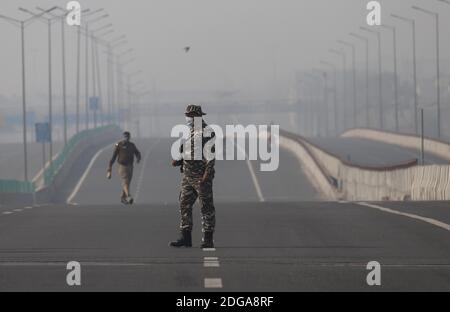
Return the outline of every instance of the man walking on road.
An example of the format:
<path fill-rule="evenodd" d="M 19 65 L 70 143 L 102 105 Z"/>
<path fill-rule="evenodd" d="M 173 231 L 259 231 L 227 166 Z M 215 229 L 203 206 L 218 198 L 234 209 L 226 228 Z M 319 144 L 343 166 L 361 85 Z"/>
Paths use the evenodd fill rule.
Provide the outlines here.
<path fill-rule="evenodd" d="M 130 133 L 126 131 L 123 134 L 124 139 L 121 141 L 115 144 L 114 152 L 109 164 L 107 175 L 108 179 L 112 178 L 111 177 L 111 173 L 112 167 L 117 158 L 118 168 L 118 172 L 122 182 L 122 189 L 121 202 L 124 204 L 133 204 L 133 199 L 130 193 L 130 185 L 132 178 L 133 174 L 134 162 L 134 158 L 136 155 L 137 163 L 139 163 L 141 159 L 141 154 L 135 145 L 135 144 L 130 141 Z"/>
<path fill-rule="evenodd" d="M 201 207 L 201 212 L 203 231 L 203 240 L 201 246 L 203 248 L 214 248 L 213 235 L 215 227 L 215 209 L 213 201 L 213 184 L 215 159 L 204 154 L 204 149 L 209 140 L 214 139 L 215 135 L 202 119 L 203 113 L 201 107 L 196 105 L 188 105 L 185 113 L 187 125 L 190 131 L 190 137 L 187 141 L 186 151 L 183 152 L 183 145 L 179 148 L 183 155 L 181 159 L 172 161 L 173 167 L 180 166 L 183 173 L 180 196 L 180 213 L 181 217 L 180 226 L 180 236 L 178 240 L 170 242 L 168 246 L 177 247 L 192 247 L 192 239 L 191 232 L 193 227 L 192 212 L 192 208 L 198 197 Z M 210 151 L 214 154 L 214 145 L 211 145 Z M 200 157 L 195 157 L 200 148 L 201 152 Z M 205 127 L 210 134 L 206 135 Z"/>

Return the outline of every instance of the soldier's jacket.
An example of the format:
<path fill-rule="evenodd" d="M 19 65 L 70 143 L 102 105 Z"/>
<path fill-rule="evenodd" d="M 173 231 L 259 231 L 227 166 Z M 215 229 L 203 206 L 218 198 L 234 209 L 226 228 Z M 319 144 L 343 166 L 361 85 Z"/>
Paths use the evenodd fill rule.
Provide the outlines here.
<path fill-rule="evenodd" d="M 117 158 L 117 162 L 121 165 L 125 166 L 129 166 L 133 165 L 134 161 L 134 157 L 136 156 L 137 160 L 140 161 L 141 159 L 141 154 L 139 150 L 137 148 L 134 143 L 127 141 L 123 140 L 115 144 L 115 147 L 114 152 L 109 165 L 111 168 Z"/>
<path fill-rule="evenodd" d="M 186 177 L 197 178 L 202 178 L 204 174 L 207 170 L 209 179 L 213 179 L 215 172 L 214 168 L 215 164 L 215 159 L 207 160 L 202 152 L 203 160 L 194 160 L 194 155 L 195 151 L 194 149 L 195 135 L 202 135 L 202 151 L 208 141 L 215 138 L 215 133 L 210 129 L 210 136 L 205 136 L 204 132 L 207 125 L 204 121 L 202 126 L 203 130 L 201 134 L 199 133 L 195 133 L 193 128 L 191 130 L 191 134 L 190 138 L 191 146 L 191 155 L 190 159 L 185 159 L 186 157 L 178 161 L 176 165 L 181 166 L 181 170 Z M 185 153 L 183 153 L 183 143 L 180 147 L 180 151 L 183 156 L 185 156 Z M 215 149 L 214 144 L 211 148 L 211 152 L 214 153 Z"/>

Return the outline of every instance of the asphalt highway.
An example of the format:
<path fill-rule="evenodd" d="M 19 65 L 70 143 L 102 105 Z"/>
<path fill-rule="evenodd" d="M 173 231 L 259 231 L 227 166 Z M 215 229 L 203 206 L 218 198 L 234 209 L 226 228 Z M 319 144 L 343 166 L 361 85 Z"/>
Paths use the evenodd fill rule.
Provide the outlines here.
<path fill-rule="evenodd" d="M 325 201 L 307 179 L 303 168 L 294 156 L 285 151 L 280 151 L 280 168 L 273 172 L 260 172 L 258 161 L 217 161 L 214 185 L 217 216 L 217 227 L 215 237 L 216 250 L 203 250 L 199 248 L 201 237 L 199 207 L 194 207 L 194 223 L 193 248 L 173 249 L 166 245 L 177 236 L 180 172 L 170 166 L 170 139 L 149 139 L 136 142 L 144 157 L 141 163 L 136 165 L 132 189 L 136 199 L 136 205 L 126 206 L 119 204 L 120 184 L 115 173 L 111 181 L 106 179 L 106 167 L 112 152 L 112 145 L 105 148 L 89 163 L 80 163 L 76 173 L 86 173 L 77 190 L 67 190 L 72 196 L 70 203 L 27 207 L 0 206 L 0 291 L 54 290 L 69 291 L 133 291 L 321 291 L 361 291 L 450 290 L 450 228 L 444 227 L 450 223 L 449 203 L 373 203 L 369 206 L 358 203 Z M 66 282 L 66 263 L 77 260 L 81 265 L 81 286 L 68 286 Z M 381 286 L 370 286 L 366 283 L 367 265 L 371 260 L 381 263 Z"/>

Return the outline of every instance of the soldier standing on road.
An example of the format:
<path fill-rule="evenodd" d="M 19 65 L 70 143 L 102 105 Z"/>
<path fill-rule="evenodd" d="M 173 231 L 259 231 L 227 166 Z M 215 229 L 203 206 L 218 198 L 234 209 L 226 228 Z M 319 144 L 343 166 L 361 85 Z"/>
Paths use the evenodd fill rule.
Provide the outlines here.
<path fill-rule="evenodd" d="M 198 197 L 201 207 L 201 212 L 203 232 L 203 238 L 201 248 L 214 248 L 213 234 L 215 227 L 215 209 L 213 201 L 213 184 L 215 159 L 212 157 L 205 157 L 203 151 L 206 143 L 215 137 L 214 132 L 208 127 L 209 134 L 205 135 L 207 124 L 203 121 L 202 116 L 207 114 L 202 112 L 201 106 L 193 105 L 188 105 L 185 113 L 187 125 L 190 129 L 190 140 L 187 141 L 190 146 L 190 157 L 186 157 L 186 153 L 183 153 L 183 144 L 180 149 L 183 155 L 182 159 L 172 161 L 172 166 L 180 166 L 183 173 L 180 196 L 180 236 L 178 240 L 170 242 L 168 246 L 177 247 L 192 247 L 192 239 L 191 232 L 193 227 L 192 212 L 192 208 Z M 200 159 L 195 159 L 194 155 L 195 149 L 200 147 L 195 146 L 196 141 L 201 143 L 201 148 L 202 154 Z M 214 153 L 214 145 L 212 145 L 211 152 Z"/>
<path fill-rule="evenodd" d="M 134 158 L 136 155 L 137 163 L 139 163 L 141 159 L 141 154 L 135 145 L 135 144 L 130 141 L 130 133 L 127 131 L 123 133 L 124 139 L 121 141 L 115 144 L 115 147 L 113 155 L 109 163 L 107 174 L 108 179 L 112 178 L 111 177 L 111 173 L 112 167 L 117 158 L 118 168 L 118 172 L 122 182 L 122 189 L 121 202 L 124 204 L 133 204 L 133 199 L 130 194 L 130 185 L 132 178 L 133 174 L 134 162 Z"/>

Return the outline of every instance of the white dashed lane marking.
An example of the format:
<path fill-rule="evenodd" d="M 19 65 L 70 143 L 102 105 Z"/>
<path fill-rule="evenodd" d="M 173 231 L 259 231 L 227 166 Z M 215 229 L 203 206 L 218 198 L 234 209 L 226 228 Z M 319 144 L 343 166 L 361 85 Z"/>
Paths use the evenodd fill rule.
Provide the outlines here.
<path fill-rule="evenodd" d="M 222 280 L 221 278 L 205 278 L 204 281 L 204 287 L 207 288 L 221 288 L 223 287 Z"/>
<path fill-rule="evenodd" d="M 203 264 L 204 268 L 206 268 L 207 275 L 212 275 L 214 268 L 216 268 L 220 267 L 219 258 L 215 256 L 205 256 L 203 259 Z M 218 277 L 206 277 L 208 278 L 204 278 L 204 288 L 223 288 L 222 278 Z M 207 253 L 211 253 L 216 251 L 216 249 L 214 248 L 203 248 L 203 251 Z"/>
<path fill-rule="evenodd" d="M 204 267 L 218 267 L 220 266 L 219 262 L 218 257 L 204 257 Z"/>
<path fill-rule="evenodd" d="M 12 211 L 8 211 L 2 212 L 2 215 L 8 215 L 16 213 L 22 212 L 26 210 L 30 210 L 36 207 L 39 207 L 37 206 L 25 206 L 27 207 L 13 209 Z"/>

